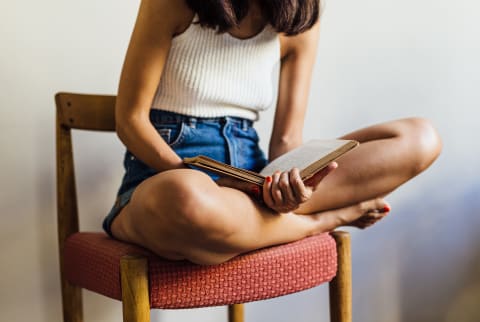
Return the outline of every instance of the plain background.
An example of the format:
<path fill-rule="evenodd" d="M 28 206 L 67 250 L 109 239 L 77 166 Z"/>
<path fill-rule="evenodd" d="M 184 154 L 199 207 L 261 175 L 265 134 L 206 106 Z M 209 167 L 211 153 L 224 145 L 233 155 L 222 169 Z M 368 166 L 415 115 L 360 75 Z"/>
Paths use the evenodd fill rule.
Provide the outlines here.
<path fill-rule="evenodd" d="M 336 137 L 350 130 L 376 122 L 410 116 L 423 116 L 433 121 L 444 140 L 443 154 L 429 170 L 396 191 L 389 199 L 393 207 L 390 217 L 368 231 L 353 231 L 354 311 L 355 322 L 450 322 L 479 321 L 480 275 L 480 155 L 479 130 L 480 76 L 480 3 L 475 0 L 330 0 L 323 17 L 320 48 L 315 68 L 309 109 L 304 135 L 306 139 L 317 137 Z M 139 1 L 118 1 L 24 0 L 0 2 L 0 113 L 1 134 L 0 201 L 2 221 L 0 225 L 0 321 L 61 321 L 57 254 L 55 202 L 54 93 L 60 90 L 115 94 L 121 66 Z M 120 179 L 123 148 L 113 134 L 88 134 L 79 132 L 75 137 L 82 230 L 99 230 L 101 221 L 111 205 Z M 247 306 L 247 321 L 327 321 L 327 289 L 323 286 L 298 294 Z M 85 291 L 86 321 L 120 321 L 120 304 Z M 226 314 L 224 307 L 204 310 L 153 313 L 153 321 L 222 321 Z M 257 128 L 266 147 L 272 110 L 263 115 Z"/>

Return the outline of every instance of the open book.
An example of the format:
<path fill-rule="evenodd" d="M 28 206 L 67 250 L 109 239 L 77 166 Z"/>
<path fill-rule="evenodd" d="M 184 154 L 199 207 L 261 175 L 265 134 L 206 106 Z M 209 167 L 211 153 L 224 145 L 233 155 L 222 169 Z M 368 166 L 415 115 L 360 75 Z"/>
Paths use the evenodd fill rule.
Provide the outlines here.
<path fill-rule="evenodd" d="M 228 176 L 251 183 L 263 186 L 265 177 L 271 175 L 276 171 L 287 171 L 294 167 L 299 168 L 301 177 L 303 181 L 308 179 L 324 168 L 331 162 L 335 160 L 348 151 L 359 145 L 358 141 L 350 140 L 313 140 L 284 154 L 272 161 L 259 173 L 239 168 L 217 161 L 205 156 L 200 155 L 192 158 L 184 158 L 183 161 L 186 165 L 189 165 L 213 172 L 221 176 Z"/>

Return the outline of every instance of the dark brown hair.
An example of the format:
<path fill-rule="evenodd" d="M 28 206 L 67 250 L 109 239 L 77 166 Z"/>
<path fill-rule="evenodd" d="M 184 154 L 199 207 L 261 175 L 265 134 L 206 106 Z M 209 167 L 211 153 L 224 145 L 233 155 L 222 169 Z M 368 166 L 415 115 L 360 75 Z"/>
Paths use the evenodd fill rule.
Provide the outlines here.
<path fill-rule="evenodd" d="M 258 3 L 266 20 L 277 32 L 289 35 L 295 35 L 303 32 L 311 28 L 318 21 L 320 10 L 320 0 L 258 0 Z M 216 29 L 220 32 L 224 32 L 233 27 L 237 26 L 240 21 L 247 15 L 249 8 L 249 0 L 186 0 L 189 7 L 199 15 L 199 23 L 204 26 Z"/>

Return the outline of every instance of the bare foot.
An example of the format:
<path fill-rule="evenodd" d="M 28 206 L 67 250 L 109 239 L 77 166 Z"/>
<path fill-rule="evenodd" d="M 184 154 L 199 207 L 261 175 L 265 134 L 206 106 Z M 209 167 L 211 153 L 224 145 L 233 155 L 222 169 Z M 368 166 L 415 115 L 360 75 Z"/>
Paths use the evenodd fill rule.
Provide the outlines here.
<path fill-rule="evenodd" d="M 362 229 L 368 228 L 380 220 L 387 216 L 391 209 L 389 205 L 386 202 L 384 207 L 380 209 L 371 209 L 366 212 L 359 218 L 349 223 L 348 226 L 353 226 Z"/>
<path fill-rule="evenodd" d="M 375 199 L 359 203 L 355 205 L 347 207 L 318 213 L 313 215 L 313 219 L 321 230 L 321 232 L 330 231 L 341 226 L 353 226 L 362 229 L 369 227 L 386 216 L 390 210 L 388 203 L 381 198 Z"/>

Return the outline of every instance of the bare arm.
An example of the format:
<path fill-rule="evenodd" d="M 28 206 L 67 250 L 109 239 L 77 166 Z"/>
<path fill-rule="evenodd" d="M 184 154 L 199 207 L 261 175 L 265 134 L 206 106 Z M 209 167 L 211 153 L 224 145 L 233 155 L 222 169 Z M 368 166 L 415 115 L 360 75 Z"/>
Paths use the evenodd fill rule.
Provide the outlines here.
<path fill-rule="evenodd" d="M 307 32 L 292 37 L 280 36 L 282 57 L 280 74 L 279 93 L 275 115 L 273 130 L 270 141 L 269 158 L 271 160 L 285 153 L 301 144 L 304 121 L 310 87 L 311 77 L 317 50 L 319 31 L 319 22 L 315 26 Z"/>
<path fill-rule="evenodd" d="M 184 16 L 188 16 L 188 12 L 182 1 L 158 0 L 142 0 L 134 30 L 129 45 L 122 71 L 116 103 L 116 131 L 121 140 L 131 152 L 149 166 L 159 171 L 175 168 L 182 167 L 182 161 L 161 137 L 154 128 L 149 119 L 149 112 L 168 54 L 174 34 L 178 32 L 182 25 L 182 19 L 185 20 Z"/>
<path fill-rule="evenodd" d="M 281 36 L 281 63 L 279 89 L 279 93 L 275 115 L 274 124 L 270 141 L 269 154 L 269 159 L 272 160 L 281 155 L 302 144 L 303 127 L 308 100 L 311 78 L 317 50 L 319 31 L 319 21 L 315 26 L 307 32 L 291 37 Z M 267 179 L 263 189 L 263 198 L 267 206 L 279 212 L 286 212 L 295 210 L 303 203 L 309 200 L 320 181 L 337 167 L 337 163 L 332 163 L 306 183 L 301 180 L 298 169 L 282 172 L 277 172 Z"/>

